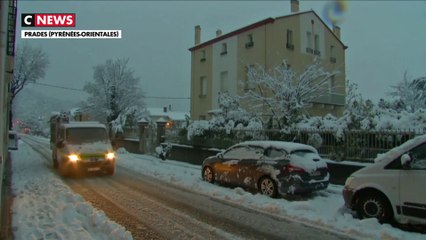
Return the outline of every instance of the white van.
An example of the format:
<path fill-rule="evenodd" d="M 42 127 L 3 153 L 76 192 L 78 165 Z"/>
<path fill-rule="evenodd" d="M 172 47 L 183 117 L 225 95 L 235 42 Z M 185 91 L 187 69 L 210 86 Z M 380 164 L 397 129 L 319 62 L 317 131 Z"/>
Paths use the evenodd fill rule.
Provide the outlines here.
<path fill-rule="evenodd" d="M 19 138 L 17 133 L 14 131 L 9 131 L 8 134 L 8 149 L 11 150 L 17 150 L 18 148 L 18 142 Z"/>
<path fill-rule="evenodd" d="M 360 218 L 376 218 L 381 222 L 388 222 L 393 219 L 402 224 L 426 224 L 426 134 L 410 140 L 403 144 L 376 158 L 374 164 L 354 172 L 346 181 L 343 192 L 343 196 L 346 206 L 356 211 Z"/>

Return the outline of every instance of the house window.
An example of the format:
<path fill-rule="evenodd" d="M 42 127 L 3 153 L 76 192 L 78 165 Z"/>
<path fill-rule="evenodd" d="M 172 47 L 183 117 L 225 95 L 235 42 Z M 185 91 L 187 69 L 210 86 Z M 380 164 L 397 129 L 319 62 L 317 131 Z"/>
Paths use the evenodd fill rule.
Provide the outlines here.
<path fill-rule="evenodd" d="M 220 91 L 223 92 L 227 90 L 226 87 L 228 80 L 228 71 L 224 71 L 220 73 Z"/>
<path fill-rule="evenodd" d="M 292 30 L 289 30 L 288 28 L 287 33 L 287 39 L 286 48 L 292 50 L 294 49 L 293 40 L 293 34 Z"/>
<path fill-rule="evenodd" d="M 311 32 L 308 31 L 306 36 L 307 38 L 307 43 L 306 52 L 311 54 L 313 53 L 312 44 L 312 36 Z"/>
<path fill-rule="evenodd" d="M 320 35 L 316 34 L 314 36 L 314 54 L 316 55 L 320 55 L 319 46 L 319 36 Z"/>
<path fill-rule="evenodd" d="M 200 77 L 200 95 L 198 96 L 203 97 L 207 96 L 207 78 L 205 76 L 201 76 L 203 77 Z"/>
<path fill-rule="evenodd" d="M 206 116 L 204 115 L 199 115 L 199 120 L 206 120 Z"/>
<path fill-rule="evenodd" d="M 247 41 L 245 45 L 246 49 L 247 48 L 253 47 L 254 44 L 253 40 L 253 36 L 252 34 L 248 34 L 247 37 Z"/>
<path fill-rule="evenodd" d="M 203 50 L 201 52 L 201 57 L 200 61 L 203 62 L 206 60 L 206 52 L 207 51 Z"/>
<path fill-rule="evenodd" d="M 222 46 L 221 53 L 219 54 L 223 55 L 227 54 L 227 44 L 226 43 L 222 43 Z"/>
<path fill-rule="evenodd" d="M 330 94 L 334 92 L 335 86 L 335 77 L 334 75 L 330 77 L 328 81 L 328 86 L 329 90 L 328 88 Z"/>
<path fill-rule="evenodd" d="M 330 48 L 330 62 L 335 63 L 336 63 L 336 59 L 335 46 L 331 45 Z"/>

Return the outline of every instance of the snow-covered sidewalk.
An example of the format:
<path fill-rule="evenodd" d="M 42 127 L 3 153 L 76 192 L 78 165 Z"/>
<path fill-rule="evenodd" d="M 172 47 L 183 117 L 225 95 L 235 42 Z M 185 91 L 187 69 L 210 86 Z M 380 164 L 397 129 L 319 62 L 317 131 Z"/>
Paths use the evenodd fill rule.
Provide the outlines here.
<path fill-rule="evenodd" d="M 79 195 L 73 193 L 71 189 L 49 168 L 42 156 L 33 150 L 26 144 L 20 141 L 19 151 L 12 151 L 12 192 L 14 196 L 12 211 L 12 229 L 15 239 L 61 239 L 65 240 L 74 239 L 96 239 L 100 240 L 111 239 L 119 239 L 128 240 L 132 239 L 132 235 L 121 226 L 109 220 L 103 212 L 96 209 Z"/>

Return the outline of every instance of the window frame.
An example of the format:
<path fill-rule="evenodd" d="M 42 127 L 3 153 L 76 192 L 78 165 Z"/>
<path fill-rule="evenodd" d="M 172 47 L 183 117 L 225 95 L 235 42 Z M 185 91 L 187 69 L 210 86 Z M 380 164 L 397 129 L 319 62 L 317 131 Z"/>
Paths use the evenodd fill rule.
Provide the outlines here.
<path fill-rule="evenodd" d="M 207 96 L 208 90 L 207 77 L 205 76 L 201 76 L 200 79 L 200 91 L 199 96 L 200 98 L 205 97 Z"/>
<path fill-rule="evenodd" d="M 286 48 L 290 50 L 294 50 L 293 35 L 293 31 L 291 29 L 287 29 L 286 40 L 287 40 L 286 47 Z"/>

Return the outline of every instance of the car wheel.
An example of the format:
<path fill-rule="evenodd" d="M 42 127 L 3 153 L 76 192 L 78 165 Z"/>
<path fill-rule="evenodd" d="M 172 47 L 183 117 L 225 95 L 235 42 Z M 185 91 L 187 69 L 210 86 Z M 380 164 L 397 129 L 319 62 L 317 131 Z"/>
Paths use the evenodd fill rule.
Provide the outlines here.
<path fill-rule="evenodd" d="M 203 180 L 208 182 L 210 183 L 214 183 L 215 179 L 214 178 L 214 173 L 212 168 L 208 166 L 204 168 L 202 174 L 202 178 Z"/>
<path fill-rule="evenodd" d="M 376 193 L 366 193 L 365 195 L 360 197 L 356 206 L 356 210 L 359 218 L 363 219 L 366 218 L 376 218 L 382 223 L 389 222 L 392 217 L 392 210 L 387 200 L 383 195 Z"/>
<path fill-rule="evenodd" d="M 275 198 L 277 195 L 278 191 L 276 182 L 271 178 L 267 176 L 266 177 L 262 177 L 259 182 L 259 186 L 260 192 L 261 194 L 266 195 L 270 197 Z"/>

